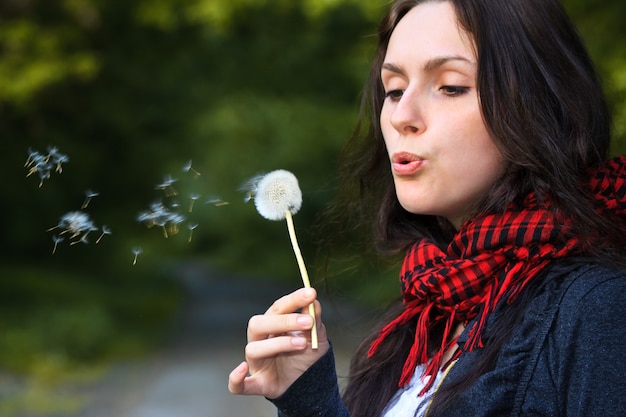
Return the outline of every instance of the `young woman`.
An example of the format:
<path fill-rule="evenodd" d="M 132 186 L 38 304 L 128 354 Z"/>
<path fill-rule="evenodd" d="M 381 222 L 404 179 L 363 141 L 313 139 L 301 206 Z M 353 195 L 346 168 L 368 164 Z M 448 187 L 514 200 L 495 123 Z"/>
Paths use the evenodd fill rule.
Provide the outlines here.
<path fill-rule="evenodd" d="M 626 329 L 621 318 L 626 306 L 626 157 L 608 160 L 610 119 L 596 72 L 573 26 L 556 0 L 401 0 L 394 2 L 380 29 L 378 52 L 374 60 L 364 102 L 364 121 L 344 155 L 345 188 L 359 190 L 358 206 L 338 203 L 338 211 L 370 223 L 376 218 L 375 243 L 385 253 L 406 252 L 400 275 L 403 302 L 360 347 L 353 360 L 350 381 L 342 397 L 338 391 L 331 347 L 321 320 L 321 307 L 317 301 L 319 349 L 310 348 L 311 318 L 297 312 L 316 299 L 314 290 L 299 290 L 276 301 L 264 315 L 253 317 L 249 322 L 245 361 L 230 373 L 229 388 L 234 394 L 264 395 L 278 407 L 279 415 L 293 417 L 320 416 L 619 416 L 626 410 Z"/>

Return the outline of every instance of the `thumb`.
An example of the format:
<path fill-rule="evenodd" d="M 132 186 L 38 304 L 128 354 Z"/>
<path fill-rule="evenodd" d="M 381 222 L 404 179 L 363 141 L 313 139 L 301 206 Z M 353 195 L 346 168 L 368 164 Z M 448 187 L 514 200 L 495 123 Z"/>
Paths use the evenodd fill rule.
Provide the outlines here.
<path fill-rule="evenodd" d="M 244 361 L 233 370 L 229 375 L 228 389 L 232 394 L 241 395 L 245 395 L 245 387 L 246 377 L 248 376 L 249 368 L 248 363 Z"/>

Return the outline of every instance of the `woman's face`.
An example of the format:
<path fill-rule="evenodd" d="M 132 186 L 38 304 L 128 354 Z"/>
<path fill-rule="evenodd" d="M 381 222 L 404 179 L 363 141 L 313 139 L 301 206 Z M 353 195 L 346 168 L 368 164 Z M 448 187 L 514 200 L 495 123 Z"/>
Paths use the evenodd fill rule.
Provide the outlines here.
<path fill-rule="evenodd" d="M 386 95 L 380 117 L 381 127 L 390 160 L 397 196 L 402 206 L 411 213 L 443 216 L 459 228 L 504 169 L 502 159 L 485 125 L 480 110 L 477 87 L 477 62 L 470 36 L 458 26 L 453 6 L 447 2 L 427 2 L 415 7 L 401 19 L 391 36 L 381 73 L 383 85 Z"/>

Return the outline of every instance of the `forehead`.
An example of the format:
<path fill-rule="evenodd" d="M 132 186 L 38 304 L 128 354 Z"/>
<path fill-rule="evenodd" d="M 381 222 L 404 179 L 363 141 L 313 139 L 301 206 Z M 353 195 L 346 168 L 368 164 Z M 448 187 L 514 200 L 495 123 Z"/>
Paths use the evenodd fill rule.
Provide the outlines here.
<path fill-rule="evenodd" d="M 428 60 L 435 56 L 446 55 L 464 56 L 468 61 L 475 61 L 474 45 L 470 34 L 460 27 L 452 4 L 448 2 L 425 2 L 411 9 L 398 23 L 392 33 L 387 48 L 385 61 L 400 61 L 409 60 L 415 62 Z"/>

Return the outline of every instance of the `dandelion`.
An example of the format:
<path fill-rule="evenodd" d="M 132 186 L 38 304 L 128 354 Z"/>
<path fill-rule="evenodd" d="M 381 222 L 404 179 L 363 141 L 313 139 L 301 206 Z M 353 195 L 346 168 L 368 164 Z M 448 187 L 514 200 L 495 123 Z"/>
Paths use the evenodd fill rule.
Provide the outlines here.
<path fill-rule="evenodd" d="M 285 170 L 276 170 L 262 176 L 257 176 L 246 183 L 247 191 L 254 196 L 255 206 L 260 215 L 267 219 L 276 221 L 286 219 L 290 238 L 300 271 L 304 286 L 310 288 L 310 282 L 297 240 L 292 215 L 298 212 L 302 203 L 302 195 L 296 176 L 290 172 Z M 311 335 L 312 348 L 317 350 L 318 344 L 314 304 L 309 304 L 309 312 L 314 322 Z"/>
<path fill-rule="evenodd" d="M 132 250 L 133 255 L 134 255 L 132 263 L 133 266 L 136 265 L 138 257 L 143 251 L 141 247 L 134 247 Z"/>
<path fill-rule="evenodd" d="M 190 160 L 183 166 L 182 171 L 185 172 L 191 172 L 193 173 L 195 177 L 199 177 L 201 174 L 192 167 L 192 161 Z"/>
<path fill-rule="evenodd" d="M 81 209 L 86 209 L 89 204 L 92 198 L 98 196 L 99 194 L 98 192 L 94 192 L 90 190 L 86 190 L 85 193 L 86 197 L 81 207 Z"/>
<path fill-rule="evenodd" d="M 101 240 L 103 236 L 112 234 L 111 229 L 106 226 L 107 225 L 102 225 L 101 228 L 101 233 L 97 240 L 96 239 L 95 244 L 98 244 L 100 240 Z"/>
<path fill-rule="evenodd" d="M 190 201 L 189 212 L 192 212 L 193 210 L 194 202 L 200 198 L 200 195 L 196 193 L 191 193 L 190 196 Z"/>
<path fill-rule="evenodd" d="M 192 240 L 193 232 L 199 225 L 196 223 L 189 223 L 187 226 L 190 232 L 189 234 L 188 243 L 191 243 Z"/>
<path fill-rule="evenodd" d="M 284 170 L 278 170 L 270 172 L 266 175 L 259 178 L 254 191 L 254 199 L 255 205 L 259 214 L 267 219 L 276 221 L 285 219 L 287 215 L 295 214 L 300 209 L 302 202 L 302 196 L 297 179 L 292 173 Z"/>

